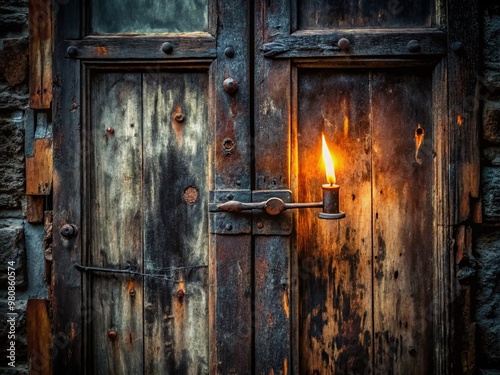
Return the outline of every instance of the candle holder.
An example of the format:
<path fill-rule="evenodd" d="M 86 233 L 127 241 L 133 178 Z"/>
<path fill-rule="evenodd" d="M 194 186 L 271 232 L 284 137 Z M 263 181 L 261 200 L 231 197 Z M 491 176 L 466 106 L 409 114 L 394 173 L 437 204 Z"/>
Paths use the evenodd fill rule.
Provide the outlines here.
<path fill-rule="evenodd" d="M 322 184 L 323 198 L 323 212 L 319 213 L 318 216 L 319 218 L 329 220 L 333 220 L 340 219 L 345 217 L 345 213 L 339 211 L 339 192 L 340 186 L 335 184 Z"/>

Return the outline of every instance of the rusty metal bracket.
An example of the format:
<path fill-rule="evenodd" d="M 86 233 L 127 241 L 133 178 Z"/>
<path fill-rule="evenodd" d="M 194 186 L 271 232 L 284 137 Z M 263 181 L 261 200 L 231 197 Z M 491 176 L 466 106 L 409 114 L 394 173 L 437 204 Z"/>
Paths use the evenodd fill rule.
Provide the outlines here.
<path fill-rule="evenodd" d="M 212 191 L 209 208 L 210 214 L 210 232 L 216 234 L 243 234 L 270 235 L 287 235 L 291 234 L 293 226 L 292 212 L 286 210 L 302 204 L 296 204 L 290 203 L 292 199 L 292 194 L 290 190 L 262 190 L 257 191 L 241 190 L 229 190 L 225 191 Z"/>
<path fill-rule="evenodd" d="M 215 191 L 210 191 L 210 202 L 209 206 L 210 218 L 210 233 L 215 234 L 250 234 L 252 229 L 252 216 L 250 211 L 244 213 L 218 212 L 217 206 L 224 203 L 235 200 L 246 202 L 251 201 L 251 196 L 252 194 L 250 190 L 217 190 Z"/>

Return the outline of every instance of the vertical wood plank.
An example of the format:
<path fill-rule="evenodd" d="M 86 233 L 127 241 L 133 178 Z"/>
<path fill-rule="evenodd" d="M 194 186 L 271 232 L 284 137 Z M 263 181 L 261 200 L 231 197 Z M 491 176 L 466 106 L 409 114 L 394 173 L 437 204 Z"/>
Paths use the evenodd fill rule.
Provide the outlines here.
<path fill-rule="evenodd" d="M 30 108 L 37 109 L 49 109 L 52 99 L 52 21 L 51 0 L 29 0 L 28 7 L 30 40 L 29 47 L 30 69 Z"/>
<path fill-rule="evenodd" d="M 248 37 L 251 3 L 242 0 L 229 2 L 218 0 L 217 25 L 217 60 L 214 64 L 212 72 L 211 92 L 216 99 L 213 109 L 214 129 L 213 160 L 215 173 L 212 178 L 214 190 L 251 189 L 251 159 L 252 153 L 250 140 L 251 102 L 250 90 L 251 86 L 250 49 Z M 252 252 L 250 235 L 215 235 L 211 241 L 214 246 L 210 250 L 216 258 L 214 273 L 215 277 L 214 308 L 214 325 L 211 342 L 216 346 L 211 356 L 210 372 L 224 374 L 229 373 L 252 374 L 252 317 L 251 256 Z M 239 84 L 235 93 L 226 93 L 223 88 L 223 81 L 228 78 L 232 78 Z M 224 50 L 228 47 L 233 47 L 235 51 L 234 57 L 225 56 Z"/>
<path fill-rule="evenodd" d="M 30 361 L 29 375 L 52 375 L 51 358 L 52 336 L 50 319 L 49 318 L 49 301 L 42 299 L 29 299 L 26 310 L 26 316 L 27 332 L 28 336 L 27 343 L 28 356 Z"/>
<path fill-rule="evenodd" d="M 346 218 L 338 221 L 329 221 L 317 219 L 318 210 L 302 210 L 297 213 L 296 224 L 296 246 L 298 254 L 298 329 L 300 373 L 306 374 L 323 373 L 367 373 L 371 372 L 372 340 L 372 269 L 371 208 L 371 149 L 370 104 L 368 89 L 368 73 L 325 70 L 299 70 L 298 83 L 298 121 L 293 139 L 298 202 L 321 201 L 321 184 L 327 182 L 321 154 L 321 133 L 324 132 L 334 159 L 337 181 L 340 185 L 340 208 L 347 213 Z"/>
<path fill-rule="evenodd" d="M 26 194 L 33 195 L 48 195 L 52 192 L 53 164 L 53 147 L 52 140 L 47 138 L 34 140 L 34 157 L 26 157 Z"/>
<path fill-rule="evenodd" d="M 141 75 L 137 73 L 95 73 L 91 79 L 90 104 L 92 139 L 88 155 L 91 159 L 90 172 L 91 217 L 90 222 L 90 250 L 89 263 L 94 266 L 116 269 L 128 269 L 141 272 L 143 267 L 142 246 L 142 150 Z M 107 274 L 94 274 L 91 281 L 93 357 L 94 357 L 94 374 L 118 373 L 123 374 L 140 374 L 143 370 L 143 304 L 142 279 L 137 277 Z M 130 294 L 130 290 L 135 290 L 135 295 Z"/>
<path fill-rule="evenodd" d="M 44 196 L 27 195 L 26 198 L 27 198 L 26 217 L 27 222 L 32 223 L 43 223 L 44 205 Z"/>
<path fill-rule="evenodd" d="M 259 49 L 263 44 L 280 35 L 287 35 L 291 32 L 290 17 L 290 1 L 258 1 L 255 10 L 255 67 L 254 82 L 256 95 L 254 117 L 255 190 L 290 189 L 289 163 L 291 110 L 291 61 L 267 61 Z M 260 236 L 255 238 L 254 272 L 255 288 L 255 373 L 292 373 L 291 331 L 292 311 L 290 239 L 288 236 Z"/>
<path fill-rule="evenodd" d="M 54 150 L 53 157 L 54 164 L 53 185 L 53 261 L 52 296 L 51 300 L 54 338 L 52 357 L 53 361 L 53 372 L 57 374 L 82 374 L 85 367 L 82 360 L 82 314 L 81 275 L 74 269 L 73 264 L 82 262 L 82 235 L 68 239 L 60 235 L 60 228 L 68 222 L 82 229 L 81 215 L 82 211 L 82 187 L 81 109 L 80 79 L 81 67 L 79 61 L 66 59 L 63 39 L 80 38 L 80 24 L 78 15 L 80 10 L 81 0 L 73 0 L 63 5 L 54 3 L 58 21 L 55 25 L 55 33 L 53 59 L 54 73 L 54 81 L 60 83 L 54 86 L 53 115 Z"/>
<path fill-rule="evenodd" d="M 144 253 L 145 273 L 159 276 L 145 278 L 144 304 L 145 308 L 145 371 L 149 374 L 193 374 L 208 373 L 208 162 L 208 134 L 207 115 L 208 74 L 204 72 L 196 73 L 179 73 L 145 73 L 143 90 L 144 134 Z"/>
<path fill-rule="evenodd" d="M 371 85 L 373 126 L 373 192 L 374 306 L 375 372 L 382 373 L 428 374 L 433 365 L 433 307 L 433 279 L 433 252 L 434 238 L 432 197 L 433 187 L 433 129 L 431 81 L 431 72 L 422 71 L 417 73 L 374 73 Z M 419 123 L 425 134 L 417 156 L 415 133 Z"/>

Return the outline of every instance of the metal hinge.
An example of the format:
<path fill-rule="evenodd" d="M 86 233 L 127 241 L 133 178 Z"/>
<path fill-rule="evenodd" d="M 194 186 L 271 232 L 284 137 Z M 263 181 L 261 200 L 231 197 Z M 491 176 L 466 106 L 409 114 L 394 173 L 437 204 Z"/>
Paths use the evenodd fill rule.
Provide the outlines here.
<path fill-rule="evenodd" d="M 210 203 L 209 207 L 210 215 L 210 233 L 217 234 L 234 234 L 275 235 L 291 235 L 293 224 L 292 211 L 284 211 L 279 214 L 274 216 L 268 214 L 264 211 L 259 209 L 237 212 L 221 212 L 217 211 L 217 206 L 230 201 L 251 202 L 260 202 L 265 201 L 271 198 L 278 198 L 287 203 L 292 202 L 292 194 L 290 190 L 260 190 L 256 191 L 244 190 L 218 190 L 210 192 Z"/>

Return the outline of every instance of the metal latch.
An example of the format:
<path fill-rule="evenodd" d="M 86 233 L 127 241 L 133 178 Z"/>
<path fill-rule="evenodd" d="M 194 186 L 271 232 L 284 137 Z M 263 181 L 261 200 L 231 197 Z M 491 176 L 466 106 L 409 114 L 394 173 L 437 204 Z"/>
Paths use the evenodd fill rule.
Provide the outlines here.
<path fill-rule="evenodd" d="M 269 235 L 288 235 L 292 233 L 293 223 L 292 213 L 286 209 L 295 208 L 295 204 L 291 203 L 292 199 L 292 194 L 290 190 L 260 190 L 256 191 L 244 190 L 229 190 L 221 191 L 210 191 L 210 203 L 209 207 L 210 215 L 210 232 L 216 234 L 242 234 Z M 267 206 L 264 203 L 269 202 Z"/>

